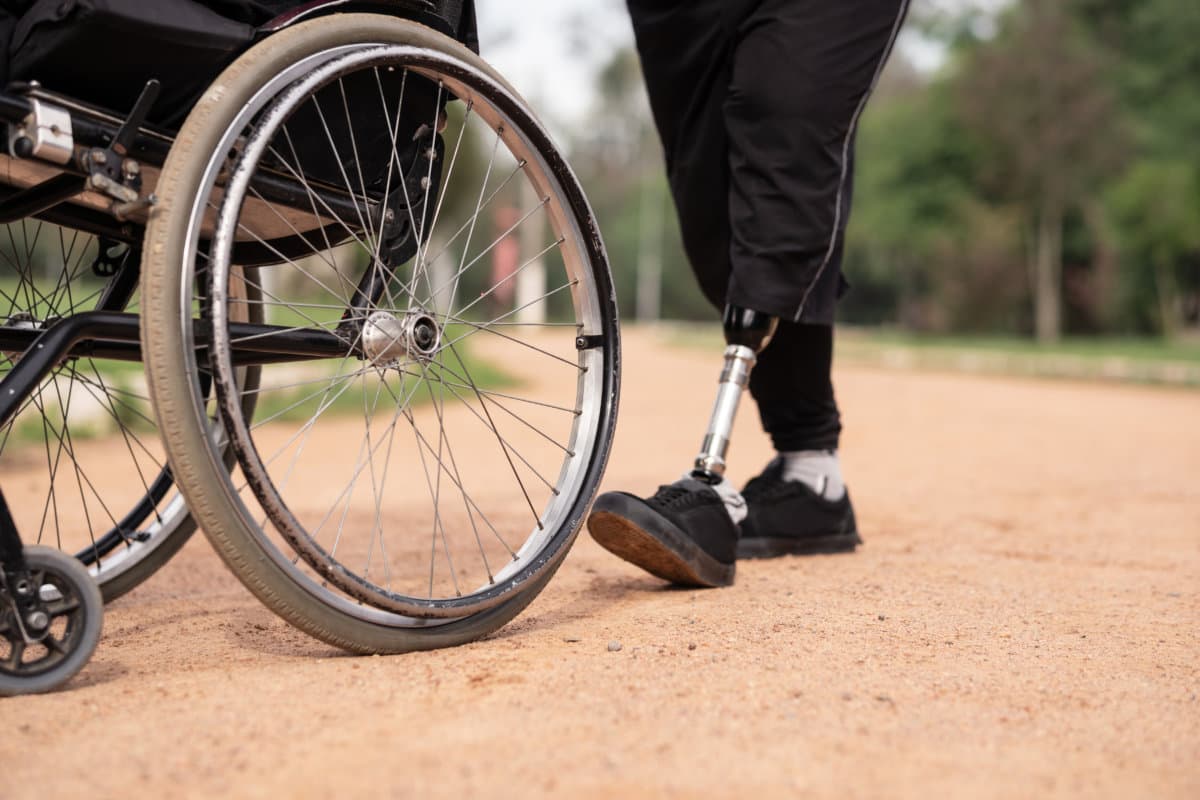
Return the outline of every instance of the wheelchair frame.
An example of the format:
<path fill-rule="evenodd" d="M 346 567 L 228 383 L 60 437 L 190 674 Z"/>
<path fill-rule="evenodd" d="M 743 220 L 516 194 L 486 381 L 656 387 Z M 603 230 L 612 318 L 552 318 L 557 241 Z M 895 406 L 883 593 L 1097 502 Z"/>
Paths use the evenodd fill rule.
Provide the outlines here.
<path fill-rule="evenodd" d="M 140 314 L 121 312 L 138 287 L 144 223 L 157 198 L 143 186 L 163 165 L 174 142 L 174 133 L 145 123 L 159 91 L 159 83 L 150 80 L 126 119 L 46 89 L 35 82 L 15 85 L 0 93 L 0 120 L 8 126 L 7 154 L 0 157 L 16 180 L 0 186 L 0 225 L 31 217 L 96 236 L 103 242 L 128 245 L 129 253 L 110 276 L 96 308 L 59 319 L 45 327 L 0 326 L 0 350 L 16 362 L 0 382 L 0 427 L 14 419 L 37 386 L 64 360 L 80 356 L 141 363 Z M 240 343 L 233 349 L 234 364 L 247 366 L 347 356 L 347 337 L 330 332 L 248 323 L 231 323 L 230 331 Z M 390 3 L 355 0 L 316 0 L 282 15 L 262 27 L 248 47 L 300 21 L 336 12 L 367 11 L 410 19 L 463 41 L 451 20 L 472 9 L 469 0 L 394 0 Z M 9 596 L 26 644 L 37 642 L 26 630 L 26 621 L 46 612 L 46 603 L 33 588 L 22 540 L 5 497 L 0 490 L 0 597 Z M 384 199 L 355 198 L 335 186 L 318 186 L 321 201 L 333 211 L 351 215 L 364 209 L 381 229 L 390 222 Z M 255 176 L 253 188 L 267 200 L 297 208 L 306 196 L 304 187 L 285 173 Z M 360 316 L 383 291 L 376 273 L 366 271 L 347 309 L 347 319 Z M 233 248 L 237 263 L 252 267 L 273 257 L 261 243 L 243 242 Z M 304 243 L 311 231 L 270 241 L 277 254 Z M 210 335 L 197 320 L 193 333 L 198 350 L 208 345 Z M 367 358 L 357 336 L 349 355 Z M 109 536 L 125 535 L 119 524 Z"/>

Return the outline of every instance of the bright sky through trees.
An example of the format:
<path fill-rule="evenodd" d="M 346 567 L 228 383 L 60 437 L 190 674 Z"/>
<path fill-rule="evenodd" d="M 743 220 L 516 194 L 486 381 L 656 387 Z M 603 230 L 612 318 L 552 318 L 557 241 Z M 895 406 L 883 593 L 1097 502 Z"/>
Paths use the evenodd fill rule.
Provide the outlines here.
<path fill-rule="evenodd" d="M 560 124 L 580 118 L 591 104 L 594 82 L 591 76 L 618 48 L 632 44 L 632 33 L 623 0 L 502 0 L 477 0 L 482 54 L 524 94 L 543 116 Z M 920 37 L 912 25 L 899 44 L 906 56 L 920 69 L 933 69 L 940 63 L 943 53 L 938 45 Z M 954 11 L 973 6 L 985 10 L 994 10 L 1007 4 L 1009 0 L 914 0 L 916 12 L 936 10 Z"/>

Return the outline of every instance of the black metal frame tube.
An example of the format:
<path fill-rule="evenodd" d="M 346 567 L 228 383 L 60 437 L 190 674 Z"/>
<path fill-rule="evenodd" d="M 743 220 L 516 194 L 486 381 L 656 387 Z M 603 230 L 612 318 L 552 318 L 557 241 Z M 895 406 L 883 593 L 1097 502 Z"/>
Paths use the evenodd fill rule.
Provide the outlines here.
<path fill-rule="evenodd" d="M 12 332 L 32 333 L 36 336 L 15 362 L 12 368 L 0 382 L 0 425 L 8 424 L 34 388 L 69 352 L 73 346 L 84 339 L 127 338 L 127 325 L 126 318 L 133 315 L 94 311 L 80 313 L 61 320 L 46 330 L 19 328 L 6 329 Z M 137 324 L 134 316 L 134 332 L 136 337 Z"/>
<path fill-rule="evenodd" d="M 0 351 L 19 355 L 13 367 L 0 382 L 0 426 L 8 423 L 40 381 L 64 359 L 79 356 L 141 362 L 139 315 L 100 311 L 89 311 L 66 317 L 47 329 L 0 327 Z M 346 340 L 331 332 L 320 330 L 296 330 L 286 327 L 246 323 L 230 323 L 230 337 L 235 341 L 234 364 L 241 366 L 342 357 L 358 355 Z M 195 334 L 198 349 L 206 348 L 211 340 L 197 323 Z"/>
<path fill-rule="evenodd" d="M 23 555 L 23 545 L 6 500 L 2 492 L 0 492 L 0 563 L 3 567 L 5 572 L 11 574 L 24 572 L 26 568 Z"/>

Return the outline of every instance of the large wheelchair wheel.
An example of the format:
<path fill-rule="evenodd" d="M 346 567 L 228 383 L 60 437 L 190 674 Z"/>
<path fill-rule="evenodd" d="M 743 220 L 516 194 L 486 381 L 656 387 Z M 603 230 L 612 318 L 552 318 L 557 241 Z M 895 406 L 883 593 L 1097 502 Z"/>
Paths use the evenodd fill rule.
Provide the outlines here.
<path fill-rule="evenodd" d="M 486 63 L 456 42 L 415 23 L 379 15 L 345 14 L 305 23 L 272 36 L 240 58 L 208 90 L 183 126 L 159 182 L 160 203 L 147 231 L 142 292 L 165 301 L 146 309 L 143 343 L 151 389 L 175 476 L 201 526 L 234 572 L 270 608 L 312 635 L 355 652 L 398 652 L 459 644 L 497 629 L 527 605 L 557 569 L 582 525 L 604 469 L 615 425 L 619 343 L 611 277 L 596 226 L 576 179 L 524 102 Z M 267 328 L 250 333 L 236 325 L 247 302 L 228 290 L 238 263 L 259 263 L 261 305 Z M 255 413 L 248 414 L 236 381 L 238 367 L 267 352 L 288 357 L 263 359 Z M 210 368 L 223 431 L 210 434 L 208 405 L 198 386 Z M 226 441 L 238 458 L 232 474 L 222 468 L 220 454 Z M 194 332 L 206 331 L 212 344 L 198 353 Z"/>
<path fill-rule="evenodd" d="M 19 485 L 12 511 L 29 543 L 52 547 L 77 557 L 95 577 L 108 601 L 139 585 L 171 557 L 195 529 L 167 468 L 141 367 L 135 363 L 79 355 L 66 360 L 41 381 L 17 415 L 0 429 L 0 472 L 7 486 Z M 72 314 L 96 310 L 136 312 L 140 306 L 136 278 L 138 252 L 126 245 L 28 218 L 0 229 L 0 327 L 41 330 Z M 20 353 L 0 353 L 0 379 L 12 369 Z"/>

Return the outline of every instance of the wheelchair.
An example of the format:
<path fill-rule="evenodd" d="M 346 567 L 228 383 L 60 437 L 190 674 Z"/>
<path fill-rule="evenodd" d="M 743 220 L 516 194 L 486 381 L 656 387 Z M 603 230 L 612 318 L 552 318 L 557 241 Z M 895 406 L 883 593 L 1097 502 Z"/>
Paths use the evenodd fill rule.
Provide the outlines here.
<path fill-rule="evenodd" d="M 614 434 L 619 384 L 617 308 L 608 262 L 594 217 L 572 171 L 524 100 L 473 48 L 470 0 L 299 3 L 256 25 L 219 71 L 191 76 L 200 88 L 184 98 L 158 79 L 123 88 L 135 101 L 117 110 L 83 91 L 105 82 L 103 63 L 81 63 L 72 80 L 21 76 L 0 94 L 9 145 L 0 159 L 0 526 L 0 696 L 49 691 L 82 670 L 100 637 L 103 604 L 140 584 L 172 558 L 198 525 L 239 580 L 270 609 L 301 630 L 351 653 L 386 654 L 459 645 L 497 630 L 531 602 L 562 563 L 596 494 Z"/>

